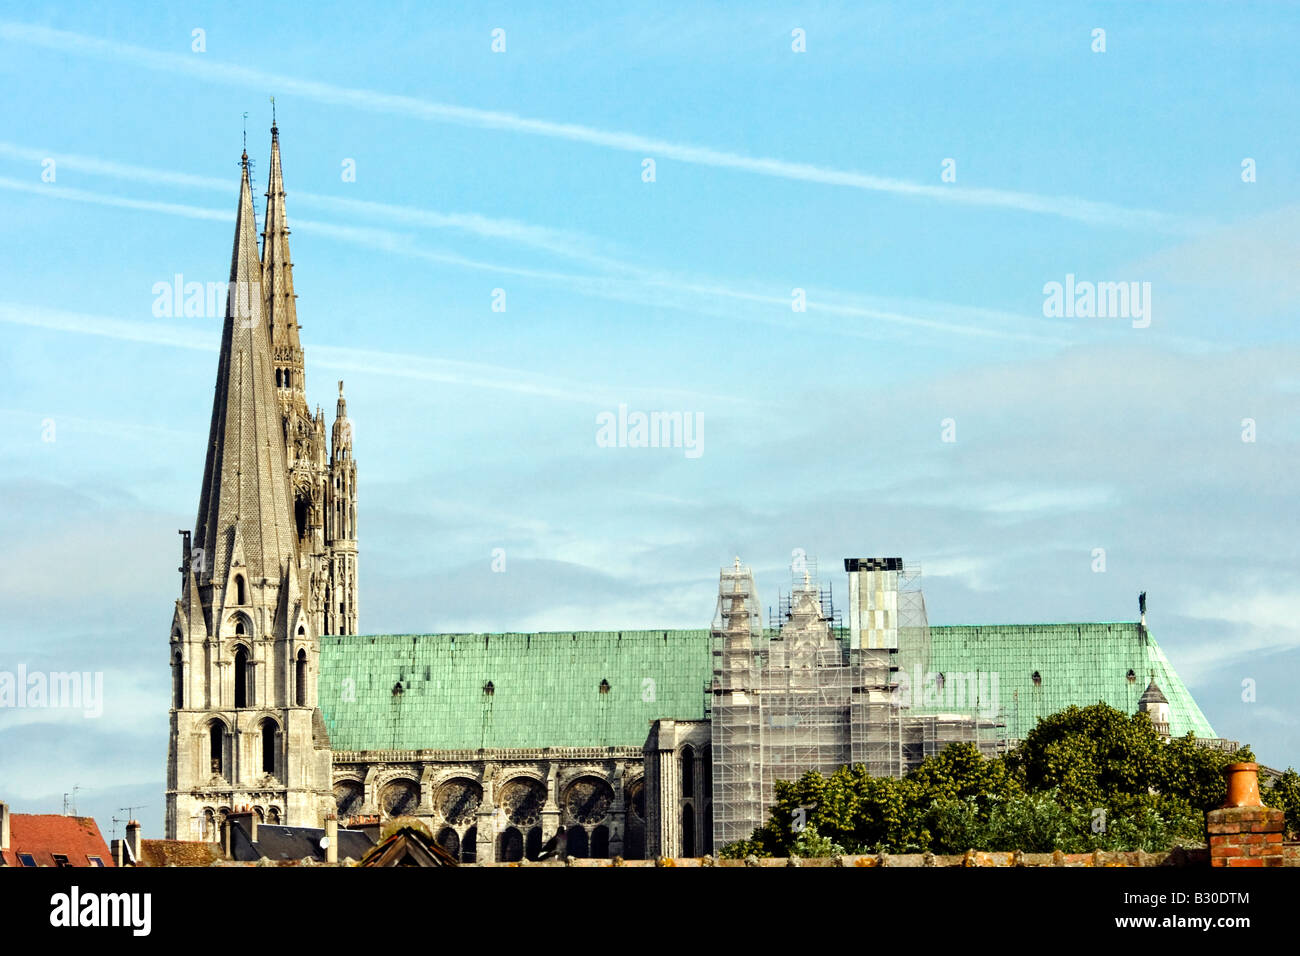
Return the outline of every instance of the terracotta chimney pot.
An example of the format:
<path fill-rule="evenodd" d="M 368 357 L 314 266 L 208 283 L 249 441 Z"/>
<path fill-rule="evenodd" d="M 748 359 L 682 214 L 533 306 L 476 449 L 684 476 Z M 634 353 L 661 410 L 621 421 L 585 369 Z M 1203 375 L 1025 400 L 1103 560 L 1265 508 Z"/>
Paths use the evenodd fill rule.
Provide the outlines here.
<path fill-rule="evenodd" d="M 1258 763 L 1244 762 L 1230 765 L 1224 771 L 1227 783 L 1227 796 L 1223 807 L 1262 807 L 1258 786 Z"/>

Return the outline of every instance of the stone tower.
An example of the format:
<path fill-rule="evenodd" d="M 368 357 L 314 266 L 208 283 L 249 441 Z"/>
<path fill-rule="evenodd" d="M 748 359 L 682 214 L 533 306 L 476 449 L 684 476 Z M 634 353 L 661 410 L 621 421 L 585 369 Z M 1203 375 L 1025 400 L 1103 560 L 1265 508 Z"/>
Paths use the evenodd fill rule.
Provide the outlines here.
<path fill-rule="evenodd" d="M 357 630 L 356 468 L 351 451 L 352 434 L 340 388 L 337 419 L 333 427 L 333 451 L 327 446 L 324 413 L 318 406 L 313 416 L 305 398 L 305 365 L 297 318 L 278 129 L 273 126 L 262 248 L 262 274 L 276 393 L 284 443 L 300 577 L 307 611 L 317 634 L 354 634 Z"/>
<path fill-rule="evenodd" d="M 325 547 L 329 564 L 326 588 L 323 634 L 355 634 L 357 629 L 356 571 L 357 561 L 356 526 L 356 465 L 352 455 L 352 426 L 347 414 L 342 381 L 340 381 L 335 420 L 332 431 L 332 447 L 326 491 Z"/>
<path fill-rule="evenodd" d="M 331 752 L 317 700 L 318 631 L 302 582 L 302 522 L 296 512 L 296 473 L 286 458 L 286 392 L 296 416 L 301 367 L 281 202 L 268 212 L 266 264 L 259 262 L 248 158 L 245 152 L 206 462 L 193 539 L 184 531 L 181 593 L 172 620 L 169 654 L 173 686 L 166 788 L 166 837 L 215 840 L 223 816 L 245 804 L 260 811 L 265 822 L 315 826 L 331 807 Z M 272 353 L 277 334 L 288 349 Z M 267 314 L 282 326 L 273 333 Z"/>

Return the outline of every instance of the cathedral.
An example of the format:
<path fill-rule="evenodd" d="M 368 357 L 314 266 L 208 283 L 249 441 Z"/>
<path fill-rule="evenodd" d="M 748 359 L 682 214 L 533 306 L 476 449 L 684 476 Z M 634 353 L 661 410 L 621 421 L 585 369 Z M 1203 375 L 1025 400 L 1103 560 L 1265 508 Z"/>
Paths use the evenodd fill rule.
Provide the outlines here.
<path fill-rule="evenodd" d="M 172 710 L 167 774 L 166 827 L 168 835 L 187 832 L 195 819 L 205 835 L 215 833 L 213 805 L 265 805 L 268 822 L 318 818 L 331 799 L 329 741 L 316 700 L 315 675 L 322 636 L 355 632 L 357 618 L 356 471 L 342 382 L 328 442 L 323 409 L 312 414 L 306 401 L 303 349 L 300 343 L 277 128 L 273 128 L 262 245 L 259 257 L 248 157 L 245 151 L 206 461 L 195 527 L 183 535 L 182 584 L 171 626 Z"/>
<path fill-rule="evenodd" d="M 358 635 L 357 470 L 342 381 L 328 441 L 323 410 L 309 407 L 293 280 L 278 130 L 273 125 L 262 243 L 258 243 L 248 156 L 244 157 L 209 438 L 195 527 L 183 535 L 180 594 L 172 616 L 169 653 L 172 680 L 165 822 L 168 839 L 215 840 L 226 817 L 246 807 L 264 822 L 317 828 L 329 814 L 346 823 L 414 815 L 461 862 L 537 859 L 549 845 L 577 857 L 695 856 L 747 835 L 766 816 L 772 781 L 859 761 L 875 774 L 902 774 L 953 741 L 966 741 L 991 754 L 1023 738 L 1039 719 L 1070 705 L 1103 701 L 1128 712 L 1148 711 L 1163 735 L 1193 734 L 1205 745 L 1236 749 L 1218 738 L 1145 624 L 1146 620 L 1118 623 L 930 626 L 916 572 L 897 558 L 845 558 L 849 623 L 807 569 L 792 569 L 791 589 L 765 624 L 750 570 L 737 561 L 721 570 L 712 628 L 528 633 Z"/>

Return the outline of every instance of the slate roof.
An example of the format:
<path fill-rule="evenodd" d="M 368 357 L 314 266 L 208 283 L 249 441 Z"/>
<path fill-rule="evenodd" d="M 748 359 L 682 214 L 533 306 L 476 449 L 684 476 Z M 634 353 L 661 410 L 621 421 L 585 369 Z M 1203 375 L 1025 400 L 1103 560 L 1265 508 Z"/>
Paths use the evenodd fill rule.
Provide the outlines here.
<path fill-rule="evenodd" d="M 708 629 L 479 634 L 328 636 L 320 638 L 320 704 L 335 752 L 378 750 L 462 750 L 561 747 L 641 747 L 655 718 L 702 719 L 712 670 L 711 639 Z M 1137 623 L 930 626 L 930 669 L 937 672 L 996 671 L 1007 736 L 1023 738 L 1039 719 L 1073 704 L 1104 702 L 1132 714 L 1152 674 L 1166 692 L 1172 709 L 1171 733 L 1213 738 L 1215 733 L 1149 631 Z"/>
<path fill-rule="evenodd" d="M 31 854 L 38 866 L 55 867 L 54 854 L 67 856 L 69 865 L 80 867 L 94 866 L 89 857 L 97 857 L 106 868 L 114 865 L 111 854 L 93 818 L 67 816 L 55 814 L 15 814 L 10 815 L 11 823 L 10 849 L 0 852 L 7 866 L 21 866 L 20 854 Z"/>
<path fill-rule="evenodd" d="M 320 861 L 325 861 L 326 851 L 320 845 L 325 829 L 262 824 L 258 823 L 258 842 L 253 843 L 248 832 L 241 822 L 236 821 L 232 829 L 231 844 L 231 855 L 234 860 L 245 862 L 261 859 L 278 860 L 301 860 L 308 857 Z M 360 859 L 373 847 L 373 840 L 362 831 L 339 828 L 338 833 L 338 859 L 342 861 L 348 858 Z"/>

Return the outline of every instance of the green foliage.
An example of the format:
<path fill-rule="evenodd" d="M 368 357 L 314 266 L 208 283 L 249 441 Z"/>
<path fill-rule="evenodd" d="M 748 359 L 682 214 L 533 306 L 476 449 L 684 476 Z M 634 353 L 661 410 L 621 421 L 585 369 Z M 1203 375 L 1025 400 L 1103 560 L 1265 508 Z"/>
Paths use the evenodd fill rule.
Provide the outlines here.
<path fill-rule="evenodd" d="M 819 836 L 814 826 L 807 826 L 800 832 L 791 849 L 791 855 L 804 858 L 839 856 L 845 852 L 843 847 L 835 843 L 828 837 Z"/>
<path fill-rule="evenodd" d="M 719 857 L 730 859 L 743 859 L 750 856 L 762 857 L 771 855 L 761 844 L 753 840 L 741 840 L 722 846 L 718 853 Z"/>
<path fill-rule="evenodd" d="M 1267 789 L 1262 791 L 1262 800 L 1267 806 L 1285 811 L 1287 830 L 1293 835 L 1300 834 L 1300 774 L 1289 768 Z"/>
<path fill-rule="evenodd" d="M 1111 794 L 1129 794 L 1145 792 L 1155 785 L 1161 740 L 1146 714 L 1129 715 L 1101 703 L 1086 707 L 1073 706 L 1040 720 L 1010 758 L 1015 769 L 1029 791 L 1057 790 L 1067 804 L 1099 805 Z"/>
<path fill-rule="evenodd" d="M 909 852 L 961 853 L 968 849 L 1083 852 L 1094 850 L 1161 850 L 1203 840 L 1204 811 L 1221 805 L 1227 791 L 1222 770 L 1229 763 L 1253 759 L 1248 747 L 1233 754 L 1197 747 L 1192 737 L 1163 741 L 1145 714 L 1129 715 L 1101 703 L 1087 707 L 1072 707 L 1041 720 L 1021 745 L 1005 757 L 987 759 L 972 744 L 953 744 L 900 779 L 870 776 L 862 765 L 841 768 L 828 777 L 811 771 L 794 781 L 777 781 L 772 815 L 751 837 L 723 849 L 723 856 L 744 857 L 750 855 L 808 856 L 834 853 Z M 1292 828 L 1300 817 L 1300 776 L 1290 770 L 1269 794 L 1287 813 Z"/>

